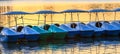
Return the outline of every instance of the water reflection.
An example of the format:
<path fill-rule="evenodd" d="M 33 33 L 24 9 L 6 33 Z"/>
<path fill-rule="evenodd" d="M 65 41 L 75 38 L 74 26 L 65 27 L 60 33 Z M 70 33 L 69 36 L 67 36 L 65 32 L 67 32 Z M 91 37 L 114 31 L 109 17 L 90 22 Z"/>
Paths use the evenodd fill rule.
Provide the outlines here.
<path fill-rule="evenodd" d="M 58 41 L 58 40 L 50 42 L 45 41 L 35 42 L 28 42 L 19 44 L 17 43 L 0 43 L 0 52 L 3 54 L 120 54 L 120 42 L 118 41 L 93 41 L 89 42 L 77 41 L 71 40 L 67 41 L 61 40 Z"/>

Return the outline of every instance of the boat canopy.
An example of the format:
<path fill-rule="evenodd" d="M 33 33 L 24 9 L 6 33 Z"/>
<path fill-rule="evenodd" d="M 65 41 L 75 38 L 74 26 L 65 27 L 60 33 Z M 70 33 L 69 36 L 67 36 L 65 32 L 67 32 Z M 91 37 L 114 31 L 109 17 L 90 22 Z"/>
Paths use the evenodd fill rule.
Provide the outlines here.
<path fill-rule="evenodd" d="M 45 17 L 44 24 L 46 24 L 46 17 L 47 15 L 45 14 L 51 14 L 51 25 L 53 23 L 52 16 L 52 14 L 56 14 L 59 13 L 51 10 L 41 10 L 33 13 L 32 14 L 44 14 L 44 19 Z M 38 20 L 38 24 L 39 26 L 39 21 L 40 15 L 39 15 Z"/>
<path fill-rule="evenodd" d="M 111 12 L 111 10 L 101 9 L 93 9 L 91 10 L 87 11 L 89 12 Z"/>
<path fill-rule="evenodd" d="M 31 13 L 20 11 L 13 11 L 9 12 L 3 13 L 5 15 L 18 15 L 21 14 L 19 15 L 24 14 L 29 14 Z"/>
<path fill-rule="evenodd" d="M 12 11 L 8 12 L 2 14 L 4 15 L 20 15 L 30 14 L 32 14 L 27 12 L 21 11 Z M 15 23 L 17 27 L 17 17 L 13 17 L 15 18 Z M 24 27 L 24 25 L 23 16 L 21 16 L 22 21 L 23 23 L 22 23 Z M 9 22 L 9 27 L 10 25 L 10 24 Z M 10 20 L 8 21 L 10 22 Z"/>
<path fill-rule="evenodd" d="M 113 9 L 112 11 L 119 12 L 120 10 L 120 8 L 115 8 L 117 9 Z"/>
<path fill-rule="evenodd" d="M 84 10 L 81 10 L 73 9 L 69 9 L 67 10 L 61 11 L 61 13 L 72 13 L 75 12 L 73 13 L 78 12 L 88 12 Z"/>
<path fill-rule="evenodd" d="M 54 14 L 59 13 L 51 10 L 42 10 L 40 11 L 35 12 L 32 14 Z"/>

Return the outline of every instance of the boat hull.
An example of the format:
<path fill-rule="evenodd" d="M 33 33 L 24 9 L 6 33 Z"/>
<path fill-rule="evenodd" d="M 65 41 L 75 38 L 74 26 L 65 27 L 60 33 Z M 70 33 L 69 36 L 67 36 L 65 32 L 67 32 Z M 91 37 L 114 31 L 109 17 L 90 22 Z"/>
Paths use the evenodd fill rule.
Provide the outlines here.
<path fill-rule="evenodd" d="M 0 39 L 1 42 L 16 42 L 21 38 L 19 37 L 24 35 L 10 35 L 4 36 L 0 35 L 2 36 Z"/>
<path fill-rule="evenodd" d="M 85 31 L 79 31 L 80 33 L 80 37 L 92 37 L 94 33 L 94 31 L 92 30 L 89 31 L 89 30 Z"/>
<path fill-rule="evenodd" d="M 78 31 L 69 31 L 68 34 L 68 36 L 66 37 L 70 38 L 74 38 L 76 36 L 80 36 L 80 32 Z"/>
<path fill-rule="evenodd" d="M 40 38 L 41 40 L 45 40 L 51 38 L 53 38 L 53 33 L 52 32 L 50 33 L 42 33 L 40 34 Z"/>
<path fill-rule="evenodd" d="M 45 40 L 52 37 L 53 36 L 53 32 L 49 32 L 37 26 L 33 26 L 32 28 L 38 32 L 40 33 L 40 38 L 41 40 Z"/>
<path fill-rule="evenodd" d="M 94 35 L 95 37 L 99 37 L 103 36 L 105 32 L 103 31 L 95 31 Z"/>
<path fill-rule="evenodd" d="M 66 35 L 67 37 L 67 32 L 55 32 L 54 35 L 54 37 L 52 38 L 57 39 L 65 39 Z"/>
<path fill-rule="evenodd" d="M 105 30 L 105 32 L 106 36 L 110 37 L 111 36 L 115 36 L 113 37 L 118 36 L 119 36 L 120 32 L 120 30 Z"/>
<path fill-rule="evenodd" d="M 40 39 L 40 34 L 27 34 L 29 35 L 25 35 L 25 39 L 28 41 L 36 41 Z"/>

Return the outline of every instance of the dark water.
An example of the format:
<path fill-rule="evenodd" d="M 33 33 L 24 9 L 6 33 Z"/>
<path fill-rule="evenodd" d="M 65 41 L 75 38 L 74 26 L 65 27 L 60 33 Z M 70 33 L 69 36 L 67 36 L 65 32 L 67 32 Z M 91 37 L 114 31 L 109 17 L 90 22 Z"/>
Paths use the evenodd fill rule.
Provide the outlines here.
<path fill-rule="evenodd" d="M 75 41 L 77 40 L 66 40 L 68 41 L 60 40 L 56 40 L 48 42 L 48 41 L 32 42 L 16 43 L 0 43 L 0 50 L 1 54 L 120 54 L 120 41 L 116 40 L 108 40 L 96 41 L 88 39 L 84 39 L 81 41 L 82 40 L 77 41 L 79 40 Z"/>

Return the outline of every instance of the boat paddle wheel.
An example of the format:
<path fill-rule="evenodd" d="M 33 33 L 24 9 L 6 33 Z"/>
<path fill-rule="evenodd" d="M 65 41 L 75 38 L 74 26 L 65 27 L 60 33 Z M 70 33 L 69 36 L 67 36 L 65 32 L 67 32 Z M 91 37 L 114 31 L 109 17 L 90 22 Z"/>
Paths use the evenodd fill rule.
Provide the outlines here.
<path fill-rule="evenodd" d="M 109 21 L 104 21 L 104 23 L 106 23 L 110 24 Z"/>
<path fill-rule="evenodd" d="M 86 25 L 85 23 L 81 22 L 81 24 Z"/>

